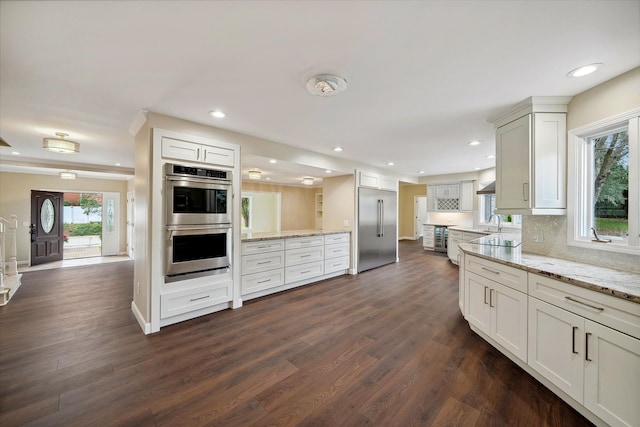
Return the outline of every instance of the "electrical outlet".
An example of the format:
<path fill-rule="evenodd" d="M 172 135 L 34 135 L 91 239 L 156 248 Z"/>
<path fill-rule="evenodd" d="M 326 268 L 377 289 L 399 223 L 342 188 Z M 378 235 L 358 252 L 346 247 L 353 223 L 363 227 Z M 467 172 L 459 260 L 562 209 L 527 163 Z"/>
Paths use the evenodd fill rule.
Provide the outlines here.
<path fill-rule="evenodd" d="M 343 226 L 346 227 L 350 226 L 349 225 L 349 221 L 345 219 L 343 222 Z"/>
<path fill-rule="evenodd" d="M 534 229 L 533 237 L 533 241 L 537 243 L 542 243 L 544 240 L 544 234 L 543 230 L 538 229 Z"/>
<path fill-rule="evenodd" d="M 22 221 L 22 226 L 25 227 L 29 227 L 30 224 L 29 221 Z"/>

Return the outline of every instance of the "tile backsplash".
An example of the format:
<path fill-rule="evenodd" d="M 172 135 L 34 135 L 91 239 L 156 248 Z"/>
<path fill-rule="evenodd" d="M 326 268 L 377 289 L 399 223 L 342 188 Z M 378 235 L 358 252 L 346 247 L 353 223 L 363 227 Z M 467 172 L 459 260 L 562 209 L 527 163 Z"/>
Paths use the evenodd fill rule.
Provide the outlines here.
<path fill-rule="evenodd" d="M 640 255 L 626 254 L 571 246 L 567 246 L 567 216 L 542 216 L 523 216 L 522 233 L 522 251 L 596 265 L 615 269 L 640 273 Z"/>

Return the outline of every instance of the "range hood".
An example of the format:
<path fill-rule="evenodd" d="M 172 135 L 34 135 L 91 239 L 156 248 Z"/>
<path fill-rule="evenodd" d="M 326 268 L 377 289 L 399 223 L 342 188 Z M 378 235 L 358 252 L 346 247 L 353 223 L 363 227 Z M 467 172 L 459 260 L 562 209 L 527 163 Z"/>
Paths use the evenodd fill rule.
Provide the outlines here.
<path fill-rule="evenodd" d="M 496 181 L 492 182 L 481 189 L 477 191 L 478 196 L 479 195 L 486 194 L 495 194 L 495 182 Z"/>

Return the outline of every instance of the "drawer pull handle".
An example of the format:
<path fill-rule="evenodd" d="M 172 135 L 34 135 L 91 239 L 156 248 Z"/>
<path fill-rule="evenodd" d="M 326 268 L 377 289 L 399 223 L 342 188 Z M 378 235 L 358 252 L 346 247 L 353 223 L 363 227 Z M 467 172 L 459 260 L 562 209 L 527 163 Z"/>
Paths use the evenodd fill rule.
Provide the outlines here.
<path fill-rule="evenodd" d="M 484 267 L 482 267 L 482 270 L 484 270 L 494 274 L 498 275 L 501 273 L 498 271 L 492 270 L 488 268 Z"/>
<path fill-rule="evenodd" d="M 333 264 L 334 267 L 341 266 L 341 263 L 336 263 L 338 264 Z"/>
<path fill-rule="evenodd" d="M 265 261 L 261 262 L 258 262 L 258 265 L 262 265 L 271 263 L 273 261 Z"/>
<path fill-rule="evenodd" d="M 267 245 L 265 246 L 258 246 L 258 249 L 264 249 L 272 247 L 270 246 L 272 245 Z"/>
<path fill-rule="evenodd" d="M 300 274 L 306 274 L 312 272 L 309 270 L 305 271 L 301 271 Z"/>
<path fill-rule="evenodd" d="M 596 310 L 600 311 L 604 311 L 604 308 L 595 306 L 572 298 L 573 297 L 567 296 L 565 296 L 565 300 L 566 299 L 573 302 L 578 303 Z"/>
<path fill-rule="evenodd" d="M 487 299 L 487 291 L 488 287 L 486 285 L 484 288 L 484 303 L 487 304 L 488 304 Z"/>
<path fill-rule="evenodd" d="M 578 354 L 578 353 L 575 349 L 575 340 L 576 332 L 578 329 L 579 328 L 574 326 L 572 329 L 572 353 L 574 354 Z"/>
<path fill-rule="evenodd" d="M 205 296 L 197 298 L 190 299 L 191 303 L 192 302 L 205 299 L 209 298 L 209 295 L 208 295 L 206 296 Z"/>
<path fill-rule="evenodd" d="M 489 305 L 490 307 L 494 307 L 492 302 L 493 300 L 493 295 L 494 289 L 490 289 L 489 294 Z"/>
<path fill-rule="evenodd" d="M 258 281 L 257 283 L 259 284 L 266 283 L 271 281 L 271 279 L 265 279 L 267 280 Z"/>
<path fill-rule="evenodd" d="M 312 255 L 309 254 L 305 254 L 307 255 L 301 255 L 301 258 L 309 257 Z"/>
<path fill-rule="evenodd" d="M 588 347 L 589 337 L 593 334 L 591 333 L 586 333 L 585 336 L 585 360 L 587 361 L 591 361 L 593 360 L 589 358 L 589 351 Z"/>

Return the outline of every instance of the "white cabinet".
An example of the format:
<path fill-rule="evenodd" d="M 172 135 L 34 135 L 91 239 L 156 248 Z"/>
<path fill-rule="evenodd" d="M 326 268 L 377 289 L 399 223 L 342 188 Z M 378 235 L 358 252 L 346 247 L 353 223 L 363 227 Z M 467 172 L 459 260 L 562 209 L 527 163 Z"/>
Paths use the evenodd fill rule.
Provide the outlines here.
<path fill-rule="evenodd" d="M 463 211 L 473 211 L 474 199 L 474 181 L 463 181 L 458 183 L 432 185 L 428 186 L 427 199 L 427 209 L 430 211 L 456 212 Z"/>
<path fill-rule="evenodd" d="M 364 171 L 360 171 L 359 174 L 359 181 L 358 179 L 359 186 L 393 191 L 397 191 L 398 183 L 396 179 L 375 173 L 371 172 Z"/>
<path fill-rule="evenodd" d="M 460 243 L 464 243 L 487 235 L 490 233 L 479 232 L 475 232 L 455 230 L 449 229 L 449 238 L 447 252 L 449 258 L 454 265 L 459 265 L 459 256 L 460 252 L 458 246 Z"/>
<path fill-rule="evenodd" d="M 431 225 L 423 224 L 423 248 L 426 250 L 435 250 L 435 226 Z"/>
<path fill-rule="evenodd" d="M 526 272 L 479 258 L 466 255 L 465 260 L 465 272 L 464 276 L 465 286 L 466 320 L 491 338 L 504 349 L 525 362 L 527 358 L 527 303 L 526 284 Z"/>
<path fill-rule="evenodd" d="M 566 113 L 547 113 L 546 112 L 528 114 L 496 129 L 496 208 L 499 213 L 510 214 L 566 214 L 566 132 Z"/>
<path fill-rule="evenodd" d="M 324 274 L 329 274 L 341 271 L 346 271 L 350 266 L 350 239 L 348 233 L 325 235 L 325 248 L 324 253 L 325 259 L 324 270 Z"/>
<path fill-rule="evenodd" d="M 610 425 L 631 426 L 640 425 L 640 408 L 637 399 L 640 394 L 640 340 L 535 298 L 529 296 L 529 366 L 535 370 L 560 389 Z"/>
<path fill-rule="evenodd" d="M 466 318 L 466 306 L 465 299 L 466 301 L 465 280 L 465 269 L 463 268 L 459 270 L 459 284 L 458 282 L 459 290 L 458 294 L 459 298 L 459 308 L 464 318 Z M 463 251 L 460 251 L 458 258 L 460 264 L 464 266 L 465 260 L 465 255 Z"/>
<path fill-rule="evenodd" d="M 460 186 L 460 203 L 459 207 L 460 211 L 470 212 L 474 210 L 475 186 L 475 181 L 461 181 Z"/>
<path fill-rule="evenodd" d="M 285 260 L 285 256 L 284 249 L 285 243 L 284 239 L 275 239 L 273 240 L 243 242 L 241 250 L 242 256 L 242 268 L 241 293 L 243 296 L 257 292 L 263 291 L 283 285 L 285 276 L 284 272 Z"/>
<path fill-rule="evenodd" d="M 182 140 L 166 137 L 162 137 L 162 158 L 174 159 L 228 166 L 234 166 L 234 150 Z"/>
<path fill-rule="evenodd" d="M 318 229 L 322 229 L 323 225 L 323 195 L 322 193 L 319 193 L 315 194 L 315 228 Z"/>

